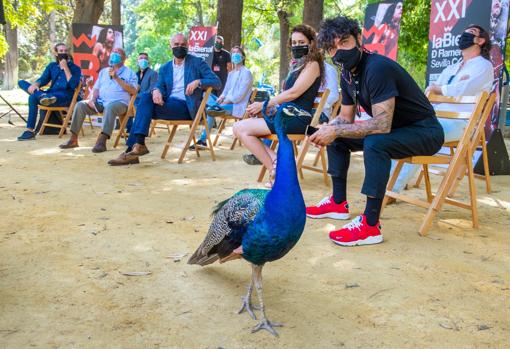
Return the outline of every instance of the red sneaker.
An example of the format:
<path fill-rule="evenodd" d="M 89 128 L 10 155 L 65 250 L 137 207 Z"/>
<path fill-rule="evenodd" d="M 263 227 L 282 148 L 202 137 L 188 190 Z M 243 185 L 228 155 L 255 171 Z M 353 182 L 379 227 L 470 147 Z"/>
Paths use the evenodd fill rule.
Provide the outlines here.
<path fill-rule="evenodd" d="M 306 213 L 308 217 L 313 218 L 328 218 L 345 220 L 350 218 L 348 202 L 346 201 L 340 204 L 336 204 L 333 199 L 333 195 L 322 200 L 315 206 L 306 207 Z"/>
<path fill-rule="evenodd" d="M 336 244 L 344 246 L 367 245 L 380 243 L 383 241 L 383 237 L 381 233 L 381 227 L 379 222 L 374 226 L 368 225 L 365 215 L 359 215 L 349 223 L 345 225 L 340 229 L 335 231 L 331 231 L 329 235 L 331 241 Z"/>

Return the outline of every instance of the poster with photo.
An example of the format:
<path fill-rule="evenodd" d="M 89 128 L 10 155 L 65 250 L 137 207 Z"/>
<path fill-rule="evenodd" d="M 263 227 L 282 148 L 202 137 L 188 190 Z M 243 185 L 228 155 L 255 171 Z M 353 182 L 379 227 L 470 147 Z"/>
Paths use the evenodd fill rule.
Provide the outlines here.
<path fill-rule="evenodd" d="M 73 23 L 72 29 L 73 33 L 73 39 L 72 37 L 74 56 L 74 61 L 82 70 L 82 75 L 87 79 L 91 76 L 95 82 L 97 78 L 98 74 L 101 69 L 109 66 L 109 60 L 111 53 L 114 48 L 123 48 L 123 27 L 121 26 Z"/>
<path fill-rule="evenodd" d="M 188 49 L 189 53 L 202 58 L 206 61 L 209 66 L 211 66 L 213 58 L 213 53 L 214 45 L 216 37 L 217 29 L 215 26 L 195 26 L 190 29 L 188 41 Z"/>
<path fill-rule="evenodd" d="M 397 59 L 398 41 L 400 30 L 400 25 L 403 9 L 403 0 L 395 0 L 393 1 L 386 1 L 379 3 L 369 4 L 366 9 L 362 40 L 364 46 L 369 50 L 380 54 L 395 60 Z"/>

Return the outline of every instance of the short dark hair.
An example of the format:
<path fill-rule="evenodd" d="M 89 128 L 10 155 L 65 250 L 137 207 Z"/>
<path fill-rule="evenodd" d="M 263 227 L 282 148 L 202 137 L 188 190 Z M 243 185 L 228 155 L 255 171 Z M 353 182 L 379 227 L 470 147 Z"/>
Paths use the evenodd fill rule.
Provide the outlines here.
<path fill-rule="evenodd" d="M 219 35 L 218 36 L 217 34 L 216 39 L 220 39 L 223 43 L 224 41 L 224 37 Z"/>
<path fill-rule="evenodd" d="M 140 52 L 138 55 L 138 56 L 143 55 L 144 55 L 148 57 L 149 57 L 149 54 L 145 52 Z"/>
<path fill-rule="evenodd" d="M 479 37 L 485 39 L 485 40 L 484 44 L 480 47 L 481 49 L 481 56 L 489 60 L 490 60 L 490 51 L 492 46 L 490 37 L 489 32 L 488 32 L 482 27 L 478 25 L 474 24 L 470 24 L 469 26 L 465 28 L 465 30 L 473 28 L 478 29 L 479 33 L 480 33 Z"/>
<path fill-rule="evenodd" d="M 325 50 L 328 50 L 334 46 L 334 39 L 338 38 L 340 39 L 344 39 L 351 35 L 357 40 L 358 36 L 361 32 L 360 26 L 357 20 L 344 16 L 338 16 L 338 17 L 327 19 L 321 22 L 320 29 L 317 38 L 319 46 Z"/>
<path fill-rule="evenodd" d="M 65 43 L 61 42 L 60 42 L 56 44 L 55 43 L 54 50 L 56 53 L 59 46 L 66 46 L 67 49 L 67 45 Z"/>

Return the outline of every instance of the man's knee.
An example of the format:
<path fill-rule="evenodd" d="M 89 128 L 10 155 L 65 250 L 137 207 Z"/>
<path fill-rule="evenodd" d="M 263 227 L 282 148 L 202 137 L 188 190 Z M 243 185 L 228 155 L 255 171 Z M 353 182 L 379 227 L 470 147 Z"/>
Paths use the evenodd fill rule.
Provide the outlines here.
<path fill-rule="evenodd" d="M 138 95 L 137 94 L 138 105 L 142 105 L 148 103 L 153 103 L 153 101 L 151 92 L 145 92 Z"/>
<path fill-rule="evenodd" d="M 39 99 L 33 94 L 29 96 L 28 103 L 32 105 L 37 105 L 39 103 Z"/>

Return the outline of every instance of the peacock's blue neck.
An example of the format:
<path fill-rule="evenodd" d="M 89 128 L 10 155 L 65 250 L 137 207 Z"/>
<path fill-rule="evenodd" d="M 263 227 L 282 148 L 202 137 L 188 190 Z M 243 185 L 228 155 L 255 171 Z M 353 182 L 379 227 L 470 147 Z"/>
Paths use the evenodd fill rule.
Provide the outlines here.
<path fill-rule="evenodd" d="M 277 128 L 277 132 L 279 143 L 277 154 L 277 165 L 275 181 L 274 183 L 272 192 L 278 193 L 282 193 L 286 196 L 288 196 L 290 192 L 297 191 L 301 192 L 299 189 L 299 184 L 295 160 L 293 145 L 286 134 Z"/>

